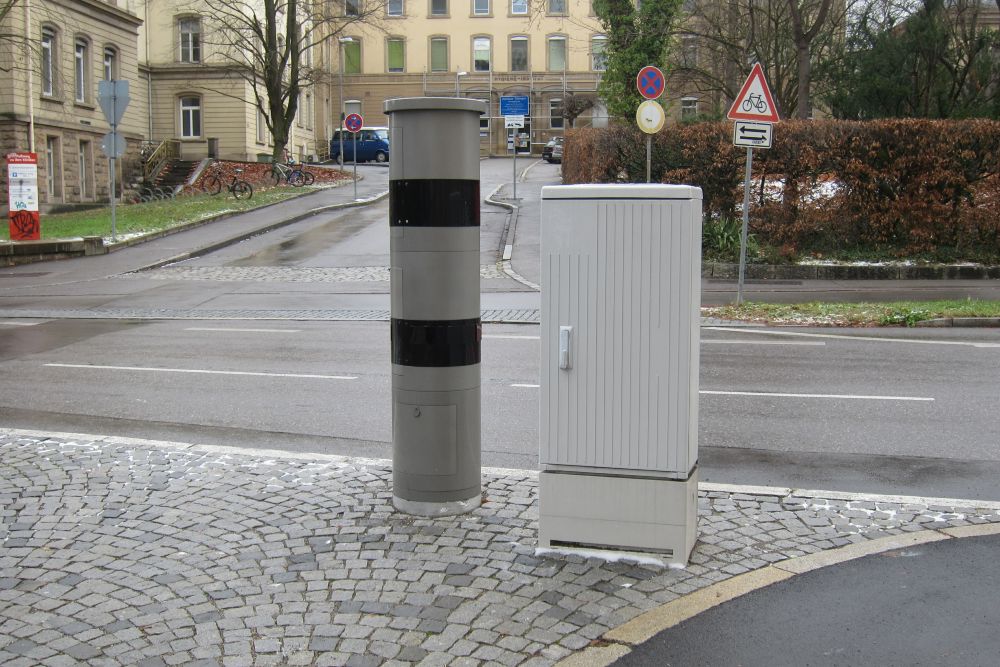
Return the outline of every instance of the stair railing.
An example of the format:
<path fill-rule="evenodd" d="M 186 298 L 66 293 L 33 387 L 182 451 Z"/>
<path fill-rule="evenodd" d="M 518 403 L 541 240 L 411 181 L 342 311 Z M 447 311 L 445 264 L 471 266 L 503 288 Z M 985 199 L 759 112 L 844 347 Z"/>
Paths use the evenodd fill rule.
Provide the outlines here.
<path fill-rule="evenodd" d="M 143 170 L 144 182 L 151 183 L 164 166 L 170 160 L 180 158 L 180 143 L 178 140 L 168 139 L 160 142 L 159 145 L 152 149 L 144 159 Z"/>

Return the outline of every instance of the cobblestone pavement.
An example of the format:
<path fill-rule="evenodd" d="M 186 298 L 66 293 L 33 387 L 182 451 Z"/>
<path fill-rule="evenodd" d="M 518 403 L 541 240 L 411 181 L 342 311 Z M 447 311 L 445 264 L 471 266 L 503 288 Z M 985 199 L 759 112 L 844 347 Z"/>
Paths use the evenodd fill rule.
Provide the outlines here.
<path fill-rule="evenodd" d="M 469 515 L 431 520 L 400 514 L 391 507 L 391 472 L 387 462 L 282 454 L 79 436 L 46 437 L 0 430 L 0 663 L 12 667 L 31 665 L 548 665 L 591 644 L 609 629 L 670 600 L 769 563 L 889 534 L 1000 521 L 998 510 L 890 502 L 856 501 L 759 492 L 743 493 L 703 484 L 699 501 L 699 541 L 686 570 L 573 556 L 536 557 L 537 475 L 528 471 L 484 471 L 484 506 Z"/>
<path fill-rule="evenodd" d="M 117 277 L 162 280 L 193 280 L 316 283 L 361 282 L 390 282 L 389 266 L 339 267 L 277 267 L 259 266 L 247 267 L 225 266 L 170 266 L 145 271 L 123 274 Z M 480 278 L 486 280 L 496 280 L 506 277 L 501 267 L 496 264 L 480 265 Z"/>

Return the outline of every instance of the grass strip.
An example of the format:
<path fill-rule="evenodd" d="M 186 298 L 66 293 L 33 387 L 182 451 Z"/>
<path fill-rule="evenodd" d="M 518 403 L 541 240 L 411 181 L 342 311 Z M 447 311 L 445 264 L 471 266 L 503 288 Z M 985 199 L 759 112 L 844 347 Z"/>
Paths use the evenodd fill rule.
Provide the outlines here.
<path fill-rule="evenodd" d="M 874 303 L 826 303 L 776 304 L 745 302 L 741 305 L 729 305 L 702 309 L 703 316 L 736 321 L 744 321 L 774 325 L 868 327 L 887 326 L 913 326 L 920 321 L 940 318 L 963 317 L 1000 317 L 1000 301 L 966 300 L 913 301 Z"/>
<path fill-rule="evenodd" d="M 221 194 L 213 196 L 204 194 L 178 197 L 173 199 L 135 204 L 121 204 L 116 207 L 116 230 L 119 237 L 151 233 L 216 216 L 225 213 L 246 211 L 314 192 L 316 187 L 295 188 L 279 187 L 255 192 L 251 199 L 240 200 Z M 111 210 L 109 206 L 81 211 L 52 214 L 43 214 L 41 218 L 41 239 L 62 239 L 89 236 L 111 237 Z M 3 224 L 0 229 L 0 239 L 9 241 L 9 227 Z"/>

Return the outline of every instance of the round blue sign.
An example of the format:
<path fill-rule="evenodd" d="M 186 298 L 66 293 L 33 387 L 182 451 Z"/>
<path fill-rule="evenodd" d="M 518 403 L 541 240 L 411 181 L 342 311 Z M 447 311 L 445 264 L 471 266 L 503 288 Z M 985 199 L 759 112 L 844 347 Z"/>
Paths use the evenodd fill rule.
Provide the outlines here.
<path fill-rule="evenodd" d="M 661 70 L 654 66 L 646 66 L 639 71 L 636 81 L 638 90 L 643 97 L 647 99 L 655 99 L 659 97 L 663 94 L 665 87 L 665 78 Z"/>
<path fill-rule="evenodd" d="M 363 119 L 361 115 L 356 113 L 350 113 L 346 118 L 344 123 L 347 130 L 353 133 L 356 133 L 360 131 L 363 125 Z"/>

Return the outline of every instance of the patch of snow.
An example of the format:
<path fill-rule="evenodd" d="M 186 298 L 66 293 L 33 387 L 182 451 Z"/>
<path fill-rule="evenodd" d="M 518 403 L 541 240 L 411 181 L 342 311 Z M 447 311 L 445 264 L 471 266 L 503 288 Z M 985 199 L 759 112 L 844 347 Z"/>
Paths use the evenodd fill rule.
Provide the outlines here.
<path fill-rule="evenodd" d="M 684 565 L 670 564 L 659 558 L 632 552 L 624 552 L 608 550 L 569 548 L 547 548 L 539 547 L 534 550 L 537 557 L 556 556 L 581 556 L 587 558 L 593 558 L 611 563 L 624 562 L 674 569 L 684 569 Z"/>

